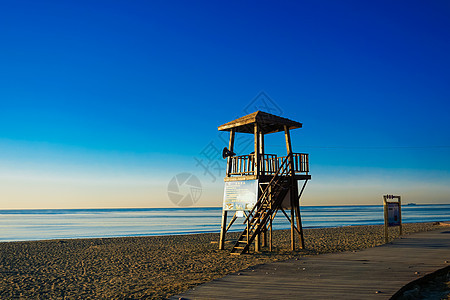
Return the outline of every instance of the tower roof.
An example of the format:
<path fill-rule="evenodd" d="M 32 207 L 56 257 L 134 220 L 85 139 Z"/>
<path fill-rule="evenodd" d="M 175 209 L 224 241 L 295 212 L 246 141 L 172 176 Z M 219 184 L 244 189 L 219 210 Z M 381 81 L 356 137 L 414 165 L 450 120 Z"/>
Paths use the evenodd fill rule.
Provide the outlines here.
<path fill-rule="evenodd" d="M 288 126 L 289 130 L 290 129 L 302 128 L 302 123 L 297 122 L 289 119 L 278 116 L 261 111 L 257 111 L 250 114 L 239 118 L 230 122 L 224 124 L 218 127 L 218 131 L 231 131 L 231 129 L 235 129 L 235 132 L 248 133 L 254 133 L 254 124 L 258 124 L 261 131 L 265 134 L 277 132 L 284 131 L 284 126 Z"/>

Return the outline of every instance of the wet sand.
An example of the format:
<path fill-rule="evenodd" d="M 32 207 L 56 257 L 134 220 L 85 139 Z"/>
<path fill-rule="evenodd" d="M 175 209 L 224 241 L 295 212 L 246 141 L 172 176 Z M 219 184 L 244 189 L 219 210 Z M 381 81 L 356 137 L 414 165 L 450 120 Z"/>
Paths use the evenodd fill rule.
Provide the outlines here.
<path fill-rule="evenodd" d="M 203 234 L 170 236 L 59 240 L 0 243 L 0 298 L 47 299 L 103 299 L 107 298 L 124 299 L 159 299 L 180 293 L 196 285 L 254 265 L 308 255 L 334 252 L 358 250 L 384 244 L 384 226 L 354 226 L 349 227 L 314 229 L 305 230 L 306 249 L 291 253 L 290 248 L 290 232 L 285 230 L 274 232 L 274 252 L 270 253 L 263 248 L 263 252 L 258 254 L 232 256 L 228 253 L 232 246 L 231 242 L 226 244 L 227 250 L 220 252 L 217 248 L 218 234 Z M 430 230 L 438 228 L 430 222 L 403 225 L 404 234 Z M 391 228 L 389 237 L 397 237 L 398 228 Z M 231 240 L 237 237 L 237 233 L 226 235 Z"/>

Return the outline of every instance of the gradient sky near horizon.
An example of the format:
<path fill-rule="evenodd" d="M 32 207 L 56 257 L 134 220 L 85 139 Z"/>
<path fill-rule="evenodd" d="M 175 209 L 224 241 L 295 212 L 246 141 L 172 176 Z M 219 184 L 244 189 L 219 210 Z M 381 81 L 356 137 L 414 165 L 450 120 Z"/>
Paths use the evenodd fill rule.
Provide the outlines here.
<path fill-rule="evenodd" d="M 176 174 L 187 172 L 198 177 L 202 185 L 202 196 L 194 206 L 221 206 L 223 192 L 224 162 L 217 153 L 211 160 L 208 155 L 227 145 L 227 136 L 219 134 L 217 126 L 258 109 L 268 111 L 303 123 L 303 128 L 292 131 L 293 151 L 309 153 L 312 179 L 305 190 L 302 205 L 340 205 L 381 204 L 383 193 L 400 194 L 406 202 L 427 203 L 450 203 L 450 1 L 445 1 L 225 1 L 16 1 L 0 1 L 0 209 L 55 208 L 176 207 L 167 196 L 168 183 Z M 276 134 L 266 138 L 267 152 L 285 155 L 284 136 Z M 249 153 L 248 137 L 239 137 L 238 154 Z"/>

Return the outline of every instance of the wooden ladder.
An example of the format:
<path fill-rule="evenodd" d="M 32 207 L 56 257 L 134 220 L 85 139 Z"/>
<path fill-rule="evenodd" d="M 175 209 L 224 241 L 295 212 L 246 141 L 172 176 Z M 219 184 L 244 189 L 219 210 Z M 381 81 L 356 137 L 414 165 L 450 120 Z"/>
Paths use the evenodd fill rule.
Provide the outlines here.
<path fill-rule="evenodd" d="M 238 255 L 249 252 L 249 249 L 252 243 L 258 234 L 260 234 L 274 213 L 280 208 L 284 198 L 289 190 L 291 183 L 290 178 L 286 176 L 289 171 L 289 156 L 287 156 L 259 198 L 257 202 L 246 218 L 244 222 L 246 226 L 236 243 L 231 251 L 231 254 Z"/>

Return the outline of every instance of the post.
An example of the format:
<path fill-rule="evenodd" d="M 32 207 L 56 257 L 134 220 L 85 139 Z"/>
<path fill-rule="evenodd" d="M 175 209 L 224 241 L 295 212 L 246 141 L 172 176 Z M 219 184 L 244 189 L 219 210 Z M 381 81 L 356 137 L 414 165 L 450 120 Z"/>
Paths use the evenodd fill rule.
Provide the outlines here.
<path fill-rule="evenodd" d="M 275 215 L 273 214 L 269 216 L 269 222 L 268 226 L 269 232 L 269 250 L 271 253 L 272 249 L 272 237 L 273 219 Z M 270 209 L 272 209 L 273 198 L 272 197 L 272 188 L 269 184 L 268 189 L 269 187 L 269 193 L 268 195 L 270 203 Z"/>
<path fill-rule="evenodd" d="M 270 216 L 270 222 L 269 227 L 270 225 L 269 238 L 269 250 L 271 253 L 272 249 L 272 227 L 273 217 L 275 216 Z"/>
<path fill-rule="evenodd" d="M 246 240 L 248 244 L 250 242 L 248 242 L 250 237 L 249 230 L 250 230 L 249 221 L 247 221 L 246 228 L 247 228 L 246 233 Z"/>
<path fill-rule="evenodd" d="M 304 239 L 302 225 L 300 214 L 300 209 L 298 204 L 296 207 L 296 216 L 297 228 L 299 232 L 299 247 L 300 249 L 304 249 Z"/>
<path fill-rule="evenodd" d="M 291 216 L 291 250 L 295 252 L 295 228 L 294 223 L 296 207 L 297 195 L 297 190 L 294 186 L 294 182 L 296 184 L 295 176 L 295 172 L 292 152 L 292 148 L 290 136 L 289 127 L 285 125 L 284 127 L 286 143 L 287 153 L 289 162 L 290 174 L 290 194 Z"/>
<path fill-rule="evenodd" d="M 295 209 L 293 205 L 292 196 L 291 199 L 291 210 L 290 208 L 291 214 L 291 251 L 295 251 L 295 229 L 294 227 Z M 292 195 L 292 191 L 291 189 L 291 193 Z"/>
<path fill-rule="evenodd" d="M 258 150 L 260 155 L 259 162 L 260 160 L 259 167 L 259 171 L 261 175 L 265 175 L 265 170 L 264 151 L 264 134 L 258 128 L 259 148 Z M 267 246 L 267 224 L 263 227 L 262 234 L 262 246 L 265 247 Z"/>
<path fill-rule="evenodd" d="M 227 229 L 227 211 L 223 210 L 222 214 L 222 218 L 220 235 L 219 246 L 219 250 L 223 250 L 224 249 L 225 237 Z M 228 150 L 233 151 L 234 146 L 235 130 L 236 129 L 231 129 L 230 134 L 229 145 Z M 229 177 L 231 176 L 232 165 L 231 161 L 233 157 L 228 157 L 227 160 L 227 172 L 226 176 Z"/>
<path fill-rule="evenodd" d="M 266 168 L 265 164 L 264 155 L 264 136 L 263 132 L 259 131 L 259 144 L 260 162 L 260 171 L 261 175 L 265 175 Z"/>
<path fill-rule="evenodd" d="M 304 248 L 304 243 L 302 226 L 301 221 L 299 204 L 299 200 L 298 191 L 297 180 L 293 180 L 295 183 L 292 188 L 293 193 L 296 197 L 296 199 L 294 202 L 295 213 L 297 229 L 298 229 L 299 241 L 299 248 L 302 249 Z"/>
<path fill-rule="evenodd" d="M 388 243 L 388 216 L 387 205 L 387 201 L 386 196 L 383 196 L 383 200 L 384 214 L 384 225 L 385 239 L 385 243 Z"/>
<path fill-rule="evenodd" d="M 383 195 L 384 216 L 385 232 L 385 242 L 388 243 L 388 227 L 397 226 L 399 226 L 399 236 L 403 235 L 402 234 L 402 229 L 401 206 L 401 196 L 387 195 Z M 397 201 L 388 201 L 388 199 L 397 199 Z M 398 213 L 398 220 L 396 217 L 396 213 Z M 392 212 L 392 214 L 389 213 L 390 209 Z"/>
<path fill-rule="evenodd" d="M 400 223 L 399 228 L 399 234 L 401 237 L 402 233 L 402 223 L 401 208 L 401 196 L 398 196 L 399 210 L 399 219 Z"/>
<path fill-rule="evenodd" d="M 219 244 L 219 250 L 224 250 L 225 237 L 226 231 L 227 215 L 227 211 L 225 210 L 223 210 L 222 217 L 221 228 Z"/>
<path fill-rule="evenodd" d="M 255 123 L 254 126 L 254 143 L 255 141 L 254 150 L 254 168 L 256 177 L 258 180 L 260 173 L 260 143 L 259 128 L 257 123 Z M 259 252 L 260 250 L 260 239 L 261 235 L 259 232 L 255 237 L 255 252 Z M 260 220 L 257 220 L 257 226 L 260 226 Z"/>
<path fill-rule="evenodd" d="M 261 240 L 262 247 L 266 247 L 267 245 L 267 225 L 264 225 L 262 229 L 261 237 L 262 241 Z"/>
<path fill-rule="evenodd" d="M 258 178 L 259 177 L 260 157 L 260 146 L 259 140 L 260 142 L 259 133 L 259 128 L 257 123 L 255 123 L 254 126 L 254 144 L 255 142 L 254 149 L 254 171 L 255 169 L 254 176 L 255 174 Z"/>
<path fill-rule="evenodd" d="M 234 144 L 235 132 L 235 128 L 231 129 L 230 134 L 229 145 L 228 149 L 231 151 L 235 150 L 234 149 Z M 228 157 L 227 160 L 227 172 L 226 176 L 229 177 L 231 176 L 232 165 L 231 160 L 232 162 L 232 157 Z"/>
<path fill-rule="evenodd" d="M 256 235 L 255 238 L 255 252 L 260 252 L 260 245 L 261 247 L 260 238 L 261 234 L 260 233 Z"/>
<path fill-rule="evenodd" d="M 305 181 L 299 194 L 298 195 L 298 206 L 296 207 L 297 223 L 297 227 L 299 231 L 300 241 L 300 249 L 304 249 L 305 244 L 304 242 L 304 238 L 302 224 L 300 210 L 300 199 L 302 195 L 308 181 L 309 180 L 305 180 Z"/>

